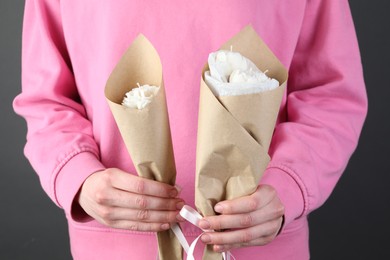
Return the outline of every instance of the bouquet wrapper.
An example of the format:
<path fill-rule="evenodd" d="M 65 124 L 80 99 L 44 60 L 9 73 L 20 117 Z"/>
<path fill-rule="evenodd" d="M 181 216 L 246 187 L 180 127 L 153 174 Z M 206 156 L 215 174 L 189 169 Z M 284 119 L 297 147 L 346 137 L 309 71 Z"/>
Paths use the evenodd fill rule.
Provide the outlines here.
<path fill-rule="evenodd" d="M 234 50 L 254 62 L 259 69 L 263 71 L 268 70 L 267 75 L 278 80 L 281 85 L 273 90 L 248 95 L 216 97 L 204 81 L 204 72 L 208 70 L 208 64 L 203 70 L 201 82 L 197 148 L 195 202 L 198 211 L 204 216 L 216 215 L 213 209 L 218 202 L 232 199 L 251 194 L 257 189 L 260 180 L 270 160 L 268 152 L 281 102 L 285 91 L 288 73 L 286 69 L 261 39 L 251 26 L 247 26 L 220 48 L 228 51 L 232 45 Z M 222 259 L 221 254 L 213 252 L 209 245 L 205 250 L 203 258 L 207 260 Z"/>
<path fill-rule="evenodd" d="M 149 41 L 143 35 L 139 35 L 127 50 L 111 74 L 107 82 L 105 90 L 105 95 L 122 137 L 139 176 L 145 178 L 174 185 L 176 176 L 176 171 L 168 116 L 162 71 L 162 65 L 158 53 Z M 121 104 L 126 92 L 130 91 L 138 83 L 160 86 L 159 91 L 150 104 L 142 110 L 127 108 Z M 160 260 L 169 260 L 182 259 L 182 249 L 180 244 L 171 230 L 168 230 L 157 233 Z"/>

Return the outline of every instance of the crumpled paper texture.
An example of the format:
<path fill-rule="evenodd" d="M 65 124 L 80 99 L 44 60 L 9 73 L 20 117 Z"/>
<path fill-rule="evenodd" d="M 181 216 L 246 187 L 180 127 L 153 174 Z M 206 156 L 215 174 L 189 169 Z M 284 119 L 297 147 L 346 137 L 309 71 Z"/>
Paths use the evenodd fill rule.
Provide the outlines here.
<path fill-rule="evenodd" d="M 286 69 L 266 45 L 251 26 L 247 26 L 220 48 L 228 51 L 232 45 L 234 50 L 249 59 L 262 71 L 268 70 L 267 76 L 278 80 L 281 85 L 273 90 L 248 95 L 216 97 L 204 81 L 204 72 L 208 70 L 208 65 L 205 66 L 201 78 L 197 144 L 195 202 L 198 211 L 204 216 L 216 215 L 213 209 L 218 202 L 232 199 L 251 194 L 255 191 L 264 172 L 270 160 L 268 152 L 281 102 L 285 91 L 288 73 Z M 203 258 L 207 260 L 222 259 L 221 254 L 213 252 L 209 245 L 205 250 Z"/>
<path fill-rule="evenodd" d="M 175 185 L 176 171 L 166 101 L 162 71 L 162 66 L 161 61 L 157 52 L 150 42 L 143 35 L 139 35 L 127 50 L 111 74 L 107 82 L 105 90 L 105 95 L 122 137 L 139 176 L 173 185 Z M 146 84 L 160 86 L 159 91 L 150 104 L 142 110 L 127 108 L 121 104 L 126 92 L 137 86 L 137 82 L 142 85 Z M 160 260 L 177 260 L 182 259 L 182 249 L 180 244 L 171 230 L 160 232 L 157 233 Z"/>

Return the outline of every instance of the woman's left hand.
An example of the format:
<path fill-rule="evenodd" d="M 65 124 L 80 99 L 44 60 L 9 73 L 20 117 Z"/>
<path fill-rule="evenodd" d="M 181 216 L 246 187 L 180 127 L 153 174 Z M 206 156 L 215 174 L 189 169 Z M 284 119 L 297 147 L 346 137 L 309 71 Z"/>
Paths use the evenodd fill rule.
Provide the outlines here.
<path fill-rule="evenodd" d="M 207 244 L 213 244 L 214 251 L 221 252 L 227 251 L 234 248 L 265 245 L 271 242 L 275 238 L 282 226 L 284 211 L 284 207 L 278 197 L 274 188 L 268 185 L 260 185 L 252 195 L 246 196 L 232 200 L 219 202 L 213 209 L 222 215 L 204 217 L 199 224 L 202 229 L 220 231 L 224 232 L 205 232 L 200 239 Z"/>

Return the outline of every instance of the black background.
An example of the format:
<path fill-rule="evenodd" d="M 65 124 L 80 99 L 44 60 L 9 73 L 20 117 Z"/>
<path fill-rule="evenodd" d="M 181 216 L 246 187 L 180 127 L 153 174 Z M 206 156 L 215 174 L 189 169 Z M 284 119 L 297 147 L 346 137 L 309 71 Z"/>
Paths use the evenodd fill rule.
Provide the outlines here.
<path fill-rule="evenodd" d="M 390 74 L 390 25 L 390 0 L 351 0 L 350 3 L 353 14 L 360 45 L 369 100 L 369 114 L 363 130 L 359 147 L 351 159 L 348 168 L 325 205 L 310 215 L 310 242 L 312 259 L 390 259 L 389 245 L 390 223 L 390 196 L 387 191 L 390 184 L 389 155 L 390 120 L 388 103 L 390 96 L 390 86 L 388 78 Z M 42 190 L 38 178 L 23 155 L 26 129 L 24 121 L 13 113 L 12 100 L 20 91 L 20 57 L 22 20 L 24 0 L 0 0 L 0 143 L 0 260 L 33 259 L 71 259 L 65 218 L 61 210 L 54 205 Z"/>

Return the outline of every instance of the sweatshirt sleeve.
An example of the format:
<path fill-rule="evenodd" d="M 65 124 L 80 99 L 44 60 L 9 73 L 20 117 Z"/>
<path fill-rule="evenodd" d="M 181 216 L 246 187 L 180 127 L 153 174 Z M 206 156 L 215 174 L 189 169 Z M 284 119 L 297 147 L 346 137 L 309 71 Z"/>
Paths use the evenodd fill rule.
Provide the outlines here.
<path fill-rule="evenodd" d="M 359 137 L 367 112 L 367 100 L 358 45 L 349 6 L 347 0 L 330 1 L 308 0 L 300 35 L 291 65 L 288 85 L 286 106 L 283 112 L 286 116 L 285 121 L 278 124 L 275 130 L 270 150 L 272 160 L 261 182 L 274 186 L 285 206 L 285 227 L 293 220 L 306 215 L 323 204 L 330 195 L 341 175 L 345 169 L 349 159 L 357 145 Z"/>
<path fill-rule="evenodd" d="M 16 112 L 26 119 L 28 131 L 24 153 L 39 176 L 41 184 L 48 195 L 57 205 L 63 208 L 65 212 L 70 213 L 73 200 L 83 182 L 90 174 L 104 168 L 99 159 L 99 150 L 92 133 L 92 124 L 88 119 L 84 108 L 80 101 L 77 88 L 73 74 L 70 59 L 68 55 L 62 29 L 59 0 L 27 0 L 25 6 L 22 48 L 22 91 L 15 99 L 13 105 Z"/>

